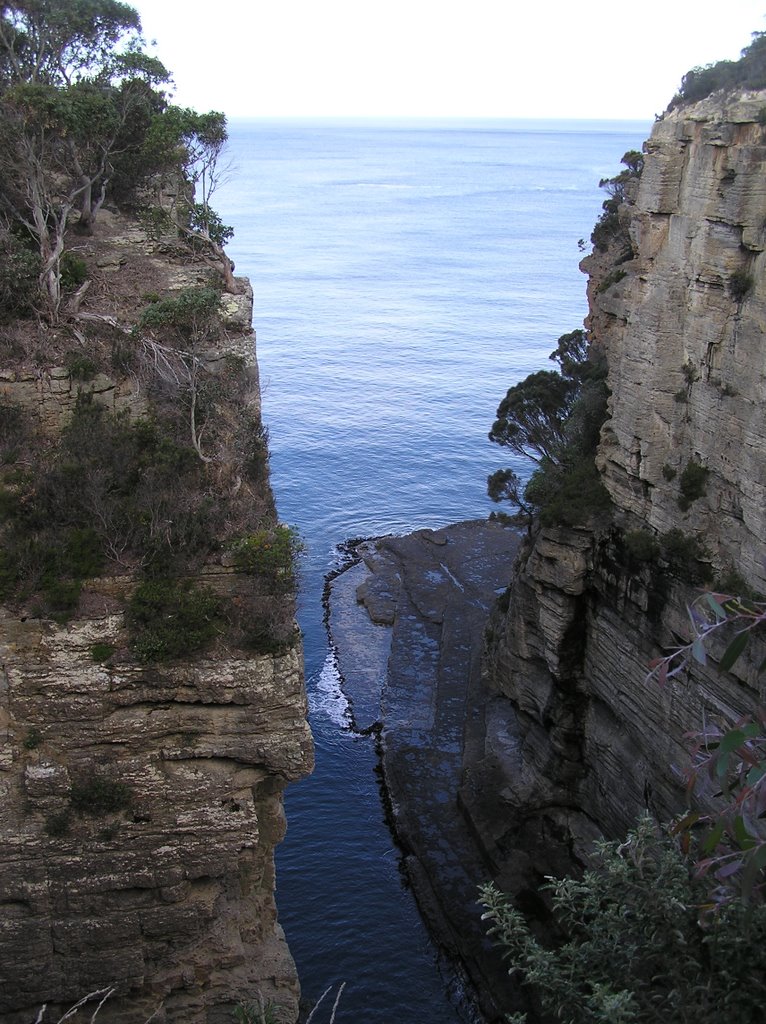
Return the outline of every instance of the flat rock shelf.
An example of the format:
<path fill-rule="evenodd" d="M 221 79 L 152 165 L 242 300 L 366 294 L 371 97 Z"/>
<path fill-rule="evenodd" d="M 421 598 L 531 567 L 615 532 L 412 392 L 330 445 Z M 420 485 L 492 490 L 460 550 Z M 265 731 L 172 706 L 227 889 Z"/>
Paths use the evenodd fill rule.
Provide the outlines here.
<path fill-rule="evenodd" d="M 328 625 L 343 688 L 351 707 L 353 729 L 378 732 L 383 783 L 394 833 L 402 849 L 406 873 L 431 932 L 448 957 L 464 967 L 485 1018 L 498 1018 L 499 1008 L 489 991 L 504 996 L 508 972 L 486 938 L 477 903 L 477 888 L 491 872 L 462 812 L 458 797 L 468 736 L 476 734 L 487 700 L 481 670 L 482 639 L 492 605 L 509 584 L 519 540 L 518 533 L 491 520 L 462 522 L 437 530 L 424 529 L 405 536 L 389 536 L 354 544 L 355 561 L 328 583 Z"/>

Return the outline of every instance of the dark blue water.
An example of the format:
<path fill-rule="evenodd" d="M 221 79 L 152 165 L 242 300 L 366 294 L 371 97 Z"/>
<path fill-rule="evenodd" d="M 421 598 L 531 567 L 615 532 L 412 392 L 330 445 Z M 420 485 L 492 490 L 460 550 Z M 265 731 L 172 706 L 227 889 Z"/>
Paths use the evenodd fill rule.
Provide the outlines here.
<path fill-rule="evenodd" d="M 287 793 L 288 836 L 277 854 L 278 907 L 306 994 L 316 998 L 330 983 L 347 982 L 336 1020 L 369 1024 L 444 1024 L 460 1020 L 447 993 L 451 974 L 442 970 L 400 874 L 397 851 L 387 830 L 374 774 L 373 741 L 349 733 L 323 623 L 321 597 L 324 576 L 336 561 L 335 546 L 348 537 L 378 535 L 487 515 L 492 507 L 485 494 L 487 473 L 515 462 L 485 438 L 506 388 L 545 364 L 560 334 L 580 326 L 587 307 L 577 239 L 588 238 L 603 201 L 597 182 L 619 171 L 622 153 L 641 146 L 650 125 L 632 123 L 458 122 L 391 124 L 235 122 L 230 125 L 232 174 L 216 201 L 225 221 L 236 227 L 230 255 L 253 282 L 258 354 L 272 458 L 272 480 L 281 519 L 298 527 L 309 549 L 303 565 L 299 617 L 304 634 L 307 679 L 317 751 L 317 772 Z"/>

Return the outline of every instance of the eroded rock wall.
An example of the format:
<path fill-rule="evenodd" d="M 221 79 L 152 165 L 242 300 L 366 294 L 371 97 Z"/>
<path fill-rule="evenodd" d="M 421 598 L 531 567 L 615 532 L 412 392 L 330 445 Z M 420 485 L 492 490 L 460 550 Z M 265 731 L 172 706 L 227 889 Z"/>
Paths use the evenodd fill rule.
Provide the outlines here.
<path fill-rule="evenodd" d="M 465 767 L 463 800 L 502 883 L 519 891 L 548 873 L 566 870 L 572 858 L 583 861 L 593 837 L 622 835 L 645 807 L 666 820 L 684 805 L 685 734 L 700 729 L 706 717 L 733 720 L 764 701 L 764 684 L 755 667 L 763 656 L 761 643 L 727 675 L 698 665 L 662 686 L 646 679 L 649 663 L 688 631 L 686 604 L 700 591 L 668 557 L 636 558 L 625 541 L 632 530 L 656 541 L 673 529 L 706 548 L 694 566 L 704 575 L 764 593 L 766 545 L 766 377 L 764 248 L 766 244 L 766 128 L 761 124 L 766 92 L 723 99 L 719 96 L 668 114 L 656 124 L 646 147 L 643 175 L 620 214 L 632 247 L 615 272 L 615 251 L 596 252 L 582 262 L 588 279 L 590 341 L 607 352 L 611 398 L 597 460 L 614 505 L 609 521 L 588 529 L 538 529 L 519 556 L 506 612 L 496 612 L 486 662 L 492 691 L 483 756 Z M 689 462 L 702 466 L 700 492 L 685 502 L 681 484 Z"/>
<path fill-rule="evenodd" d="M 297 1020 L 299 988 L 295 968 L 275 913 L 274 848 L 285 832 L 282 797 L 285 785 L 311 771 L 314 751 L 307 722 L 301 646 L 297 633 L 290 649 L 260 655 L 221 636 L 204 651 L 163 663 L 147 664 L 134 655 L 125 616 L 126 602 L 140 580 L 140 567 L 109 562 L 101 578 L 87 580 L 72 618 L 65 624 L 43 616 L 33 600 L 14 599 L 0 611 L 0 1015 L 5 1024 L 28 1024 L 47 1002 L 49 1019 L 94 989 L 115 988 L 99 1013 L 98 1022 L 136 1024 L 148 1019 L 189 1024 L 224 1024 L 238 1002 L 274 1000 L 285 1020 Z M 84 381 L 62 365 L 25 357 L 23 352 L 0 372 L 0 399 L 28 415 L 41 452 L 55 442 L 83 395 L 132 419 L 149 411 L 144 381 L 104 370 Z M 93 321 L 108 328 L 137 308 L 146 280 L 172 294 L 210 279 L 184 256 L 168 261 L 147 238 L 117 226 L 111 238 L 92 243 L 93 270 L 104 290 Z M 252 293 L 243 281 L 240 295 L 223 297 L 220 342 L 200 355 L 206 373 L 238 373 L 238 399 L 250 422 L 258 421 L 260 399 L 252 329 Z M 188 587 L 203 586 L 231 603 L 252 601 L 253 579 L 235 568 L 225 551 L 188 570 Z M 241 479 L 214 460 L 210 480 L 251 500 Z M 254 499 L 273 516 L 267 479 Z M 115 319 L 108 297 L 121 306 Z M 34 452 L 18 455 L 22 468 Z M 22 337 L 35 339 L 33 324 Z"/>

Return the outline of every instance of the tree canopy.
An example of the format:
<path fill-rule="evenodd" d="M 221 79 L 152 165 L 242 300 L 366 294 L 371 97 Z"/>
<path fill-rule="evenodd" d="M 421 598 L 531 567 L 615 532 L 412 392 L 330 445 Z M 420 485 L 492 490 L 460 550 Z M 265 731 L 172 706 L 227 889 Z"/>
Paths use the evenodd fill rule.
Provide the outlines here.
<path fill-rule="evenodd" d="M 171 76 L 160 61 L 145 51 L 138 11 L 119 0 L 20 0 L 0 5 L 0 208 L 11 233 L 0 240 L 0 260 L 17 261 L 18 246 L 30 242 L 37 256 L 40 309 L 52 323 L 59 318 L 62 303 L 61 262 L 69 229 L 91 234 L 98 212 L 114 182 L 125 198 L 157 174 L 178 174 L 182 180 L 178 193 L 188 194 L 187 184 L 202 191 L 199 203 L 191 201 L 173 211 L 179 230 L 202 240 L 222 263 L 227 287 L 234 288 L 231 267 L 221 247 L 231 234 L 208 204 L 220 176 L 220 156 L 227 139 L 225 115 L 215 112 L 200 114 L 170 105 L 163 89 Z M 15 243 L 13 230 L 22 230 Z"/>
<path fill-rule="evenodd" d="M 547 521 L 577 519 L 605 501 L 606 493 L 598 478 L 593 460 L 600 429 L 606 414 L 606 369 L 602 356 L 591 351 L 584 330 L 578 329 L 561 336 L 549 359 L 559 364 L 559 370 L 539 370 L 510 388 L 498 407 L 496 419 L 489 434 L 491 441 L 534 463 L 537 468 L 526 486 L 514 470 L 507 468 L 496 471 L 488 478 L 488 494 L 495 502 L 508 501 L 518 510 L 517 515 L 527 522 L 538 512 Z"/>

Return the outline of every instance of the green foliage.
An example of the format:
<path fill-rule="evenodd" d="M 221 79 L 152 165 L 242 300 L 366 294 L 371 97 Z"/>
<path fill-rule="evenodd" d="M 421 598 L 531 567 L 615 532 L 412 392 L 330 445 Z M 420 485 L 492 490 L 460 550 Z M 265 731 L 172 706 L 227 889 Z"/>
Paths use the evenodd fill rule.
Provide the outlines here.
<path fill-rule="evenodd" d="M 185 580 L 158 578 L 144 581 L 139 585 L 129 601 L 126 618 L 132 637 L 132 646 L 137 657 L 144 662 L 166 661 L 203 649 L 220 631 L 220 601 L 208 588 L 192 585 Z"/>
<path fill-rule="evenodd" d="M 709 576 L 709 567 L 706 563 L 709 556 L 701 541 L 694 535 L 684 533 L 680 528 L 674 528 L 659 536 L 659 540 L 662 557 L 666 562 L 670 571 L 685 582 L 694 584 L 704 582 Z"/>
<path fill-rule="evenodd" d="M 139 220 L 151 240 L 158 240 L 168 233 L 175 233 L 175 226 L 169 212 L 160 206 L 143 207 L 139 212 Z M 145 296 L 145 301 L 159 301 L 159 295 L 150 299 Z"/>
<path fill-rule="evenodd" d="M 23 742 L 24 749 L 31 750 L 37 749 L 42 741 L 42 737 L 38 729 L 33 727 L 28 730 Z"/>
<path fill-rule="evenodd" d="M 201 203 L 193 203 L 189 210 L 189 225 L 193 232 L 200 234 L 205 238 L 209 238 L 218 245 L 222 247 L 234 236 L 234 227 L 224 225 L 219 215 L 210 207 Z"/>
<path fill-rule="evenodd" d="M 88 268 L 85 260 L 70 251 L 65 251 L 62 256 L 60 263 L 61 285 L 68 290 L 75 290 L 83 284 L 88 276 Z"/>
<path fill-rule="evenodd" d="M 183 290 L 174 296 L 167 297 L 151 304 L 140 314 L 137 325 L 139 329 L 174 330 L 184 339 L 192 342 L 204 335 L 216 324 L 220 308 L 220 292 L 210 287 L 191 287 Z"/>
<path fill-rule="evenodd" d="M 671 103 L 669 109 L 701 100 L 718 90 L 749 89 L 761 89 L 766 87 L 766 33 L 754 32 L 751 44 L 742 50 L 741 57 L 738 61 L 726 60 L 702 67 L 695 67 L 684 75 L 680 90 Z"/>
<path fill-rule="evenodd" d="M 91 656 L 93 661 L 100 664 L 108 661 L 114 653 L 115 649 L 112 644 L 104 642 L 98 642 L 91 646 Z"/>
<path fill-rule="evenodd" d="M 133 797 L 131 788 L 127 784 L 105 776 L 96 775 L 88 779 L 73 784 L 70 793 L 70 803 L 73 810 L 82 815 L 101 816 L 127 809 L 131 805 Z"/>
<path fill-rule="evenodd" d="M 665 463 L 662 468 L 662 476 L 666 481 L 671 482 L 675 478 L 677 474 L 677 470 L 671 466 L 667 463 Z"/>
<path fill-rule="evenodd" d="M 282 592 L 291 591 L 295 584 L 295 561 L 298 555 L 304 548 L 296 529 L 281 523 L 274 528 L 263 528 L 234 542 L 231 548 L 235 565 L 240 571 L 261 577 L 272 592 Z"/>
<path fill-rule="evenodd" d="M 71 808 L 67 807 L 61 811 L 52 813 L 48 815 L 45 821 L 45 830 L 48 835 L 52 837 L 61 837 L 67 833 L 71 824 L 72 815 Z"/>
<path fill-rule="evenodd" d="M 518 509 L 516 521 L 529 521 L 537 514 L 544 525 L 580 525 L 609 507 L 609 498 L 596 470 L 594 458 L 601 428 L 607 413 L 606 364 L 599 355 L 590 351 L 584 331 L 579 330 L 562 335 L 550 359 L 559 363 L 561 371 L 538 371 L 510 389 L 498 409 L 498 416 L 489 435 L 491 440 L 536 463 L 537 467 L 525 487 L 517 474 L 509 469 L 499 470 L 488 478 L 488 495 L 495 501 L 508 501 Z"/>
<path fill-rule="evenodd" d="M 688 461 L 679 478 L 679 493 L 678 504 L 682 511 L 687 511 L 692 503 L 706 494 L 709 470 L 697 460 L 693 459 Z"/>
<path fill-rule="evenodd" d="M 225 514 L 200 487 L 201 466 L 192 448 L 175 443 L 173 421 L 160 425 L 150 420 L 131 421 L 127 415 L 110 413 L 85 395 L 78 401 L 71 421 L 62 434 L 60 446 L 49 463 L 41 462 L 15 488 L 0 488 L 0 527 L 3 544 L 0 556 L 0 590 L 4 597 L 41 592 L 44 608 L 61 615 L 75 608 L 82 581 L 100 574 L 107 558 L 122 564 L 141 565 L 148 571 L 165 571 L 199 553 L 212 551 L 218 544 L 214 515 Z M 17 422 L 12 408 L 7 417 L 9 424 Z"/>
<path fill-rule="evenodd" d="M 624 534 L 624 544 L 629 561 L 633 563 L 642 563 L 646 562 L 654 564 L 658 559 L 660 552 L 660 547 L 654 535 L 648 530 L 640 529 L 628 532 Z"/>
<path fill-rule="evenodd" d="M 257 1002 L 248 1001 L 239 1003 L 232 1012 L 236 1024 L 282 1024 L 284 1018 L 277 1004 L 270 1000 L 264 1000 L 260 995 Z"/>
<path fill-rule="evenodd" d="M 632 256 L 632 248 L 630 240 L 620 219 L 619 208 L 626 202 L 628 185 L 639 178 L 643 170 L 644 162 L 643 154 L 631 149 L 623 155 L 621 162 L 625 168 L 614 177 L 602 179 L 598 184 L 606 190 L 609 196 L 602 204 L 602 212 L 591 234 L 591 241 L 597 251 L 606 252 L 614 245 L 618 246 L 619 253 L 617 263 Z"/>
<path fill-rule="evenodd" d="M 560 465 L 545 463 L 531 476 L 525 491 L 525 501 L 537 511 L 541 523 L 545 526 L 576 526 L 586 524 L 593 516 L 607 512 L 611 506 L 611 500 L 591 457 L 568 460 Z"/>
<path fill-rule="evenodd" d="M 19 317 L 26 317 L 34 311 L 39 292 L 39 278 L 41 267 L 40 255 L 31 247 L 30 239 L 5 231 L 0 231 L 0 323 Z"/>
<path fill-rule="evenodd" d="M 497 418 L 489 434 L 490 440 L 539 464 L 546 457 L 554 462 L 565 438 L 564 424 L 570 413 L 577 393 L 577 381 L 566 378 L 556 371 L 541 370 L 530 375 L 522 382 L 510 388 L 497 410 Z"/>
<path fill-rule="evenodd" d="M 755 280 L 751 273 L 743 269 L 740 269 L 733 272 L 729 279 L 728 285 L 730 294 L 735 301 L 740 302 L 747 296 L 754 286 Z"/>
<path fill-rule="evenodd" d="M 532 935 L 523 917 L 492 884 L 479 891 L 491 932 L 509 960 L 511 971 L 520 971 L 544 1010 L 566 1024 L 678 1024 L 716 1019 L 720 1014 L 741 1021 L 758 1020 L 766 993 L 766 907 L 746 908 L 740 903 L 728 903 L 703 927 L 698 910 L 707 897 L 705 882 L 694 876 L 677 843 L 644 817 L 623 843 L 597 844 L 598 866 L 579 879 L 551 881 L 553 915 L 565 938 L 557 948 L 547 948 Z"/>
<path fill-rule="evenodd" d="M 93 359 L 87 355 L 77 352 L 68 352 L 65 358 L 64 364 L 73 380 L 88 381 L 92 379 L 96 374 L 98 369 Z"/>

